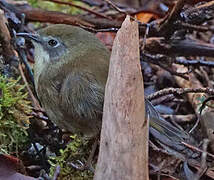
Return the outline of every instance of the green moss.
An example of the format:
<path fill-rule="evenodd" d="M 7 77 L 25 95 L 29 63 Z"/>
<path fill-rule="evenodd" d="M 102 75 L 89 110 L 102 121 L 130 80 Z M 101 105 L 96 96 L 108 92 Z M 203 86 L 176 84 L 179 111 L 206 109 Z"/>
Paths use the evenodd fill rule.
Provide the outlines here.
<path fill-rule="evenodd" d="M 60 175 L 59 179 L 62 180 L 88 180 L 93 179 L 93 174 L 92 172 L 87 170 L 85 171 L 81 171 L 74 168 L 69 164 L 73 163 L 77 163 L 77 160 L 79 160 L 84 163 L 85 163 L 87 159 L 89 156 L 89 151 L 91 148 L 89 141 L 82 139 L 76 135 L 72 136 L 71 135 L 72 141 L 72 142 L 67 145 L 66 149 L 60 151 L 61 155 L 56 157 L 51 157 L 49 161 L 51 165 L 50 174 L 50 176 L 54 176 L 53 175 L 57 166 L 59 165 L 60 167 Z"/>
<path fill-rule="evenodd" d="M 18 80 L 11 79 L 7 79 L 1 75 L 0 76 L 0 152 L 7 153 L 13 152 L 17 152 L 24 147 L 28 140 L 26 129 L 28 127 L 31 109 L 30 103 L 27 99 L 28 94 L 24 92 L 25 85 L 20 85 L 19 81 L 20 79 L 19 77 Z"/>
<path fill-rule="evenodd" d="M 82 13 L 82 10 L 79 9 L 72 6 L 60 4 L 52 2 L 47 1 L 35 0 L 28 0 L 28 1 L 33 7 L 38 8 L 44 9 L 46 10 L 62 12 L 70 14 L 78 14 Z M 77 1 L 73 0 L 72 3 L 76 5 L 80 5 L 86 7 L 87 7 L 87 5 L 79 1 Z M 72 2 L 69 0 L 64 0 L 64 2 Z"/>

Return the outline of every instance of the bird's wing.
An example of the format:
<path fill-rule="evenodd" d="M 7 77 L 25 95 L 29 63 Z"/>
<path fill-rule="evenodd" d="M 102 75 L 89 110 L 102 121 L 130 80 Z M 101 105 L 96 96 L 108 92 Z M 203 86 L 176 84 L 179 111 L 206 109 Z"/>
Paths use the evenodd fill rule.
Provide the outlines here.
<path fill-rule="evenodd" d="M 93 74 L 86 72 L 71 72 L 66 78 L 62 84 L 60 92 L 60 102 L 62 103 L 61 107 L 63 107 L 63 112 L 67 113 L 75 118 L 86 118 L 95 119 L 99 115 L 102 113 L 104 97 L 104 86 L 98 82 Z"/>

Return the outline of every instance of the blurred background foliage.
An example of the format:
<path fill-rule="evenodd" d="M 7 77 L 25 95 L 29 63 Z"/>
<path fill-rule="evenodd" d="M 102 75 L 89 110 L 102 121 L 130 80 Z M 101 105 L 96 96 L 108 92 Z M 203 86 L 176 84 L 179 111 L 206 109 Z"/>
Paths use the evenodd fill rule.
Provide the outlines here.
<path fill-rule="evenodd" d="M 29 4 L 36 8 L 39 8 L 52 11 L 56 11 L 70 14 L 74 14 L 73 15 L 82 13 L 82 10 L 79 9 L 68 5 L 57 4 L 57 3 L 47 1 L 39 0 L 28 0 Z M 76 5 L 84 6 L 85 7 L 90 7 L 88 6 L 84 3 L 79 1 L 73 0 L 74 1 L 67 0 L 63 0 L 63 2 L 71 2 Z"/>

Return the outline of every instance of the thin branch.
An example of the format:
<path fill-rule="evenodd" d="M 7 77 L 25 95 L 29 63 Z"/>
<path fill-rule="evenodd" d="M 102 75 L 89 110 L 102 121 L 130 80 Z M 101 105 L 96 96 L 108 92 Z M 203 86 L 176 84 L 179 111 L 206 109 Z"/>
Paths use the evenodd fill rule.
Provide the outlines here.
<path fill-rule="evenodd" d="M 120 29 L 118 28 L 113 28 L 115 27 L 103 29 L 94 29 L 96 28 L 86 26 L 79 24 L 79 28 L 80 27 L 86 30 L 94 33 L 101 32 L 116 32 Z"/>
<path fill-rule="evenodd" d="M 185 73 L 182 73 L 172 70 L 172 68 L 164 66 L 162 63 L 158 62 L 157 61 L 156 65 L 160 66 L 160 67 L 169 72 L 173 75 L 178 76 L 186 80 L 190 80 L 188 79 L 190 78 L 184 75 L 188 73 L 189 72 Z"/>
<path fill-rule="evenodd" d="M 176 26 L 177 24 L 179 28 L 179 26 L 182 27 L 178 29 L 185 28 L 186 29 L 193 30 L 201 32 L 208 32 L 206 31 L 214 32 L 214 28 L 213 27 L 209 27 L 200 25 L 196 25 L 187 23 L 181 21 L 177 21 L 176 24 Z"/>
<path fill-rule="evenodd" d="M 103 0 L 106 2 L 111 5 L 114 9 L 123 14 L 127 16 L 127 15 L 130 16 L 130 19 L 136 22 L 140 25 L 141 25 L 146 28 L 146 31 L 149 26 L 150 28 L 149 24 L 143 23 L 138 20 L 133 16 L 132 17 L 132 13 L 128 13 L 128 12 L 123 10 L 120 8 L 114 3 L 110 0 Z"/>
<path fill-rule="evenodd" d="M 192 60 L 180 59 L 176 59 L 175 58 L 174 63 L 179 64 L 181 64 L 187 66 L 205 66 L 213 68 L 214 66 L 214 62 L 212 61 L 197 60 Z"/>
<path fill-rule="evenodd" d="M 141 55 L 141 59 L 144 61 L 157 65 L 163 69 L 169 72 L 173 75 L 178 76 L 186 80 L 188 80 L 190 79 L 186 76 L 185 75 L 186 73 L 183 73 L 177 72 L 173 70 L 171 69 L 173 68 L 168 67 L 167 68 L 165 64 L 167 63 L 169 64 L 166 56 L 161 56 L 163 55 L 157 56 L 159 55 L 155 56 L 149 54 L 143 53 Z M 186 72 L 188 73 L 190 72 Z"/>
<path fill-rule="evenodd" d="M 147 95 L 147 99 L 152 100 L 160 97 L 163 96 L 170 94 L 178 95 L 182 95 L 188 93 L 208 93 L 206 94 L 214 95 L 214 89 L 208 88 L 195 88 L 197 89 L 189 88 L 165 88 L 165 89 L 158 91 L 148 96 Z"/>
<path fill-rule="evenodd" d="M 58 165 L 55 170 L 54 175 L 52 180 L 57 180 L 59 176 L 60 172 L 60 166 Z"/>
<path fill-rule="evenodd" d="M 181 143 L 190 149 L 197 151 L 201 153 L 207 153 L 207 155 L 213 158 L 214 158 L 214 155 L 210 153 L 206 152 L 205 151 L 200 149 L 185 142 L 181 142 Z"/>
<path fill-rule="evenodd" d="M 160 28 L 162 29 L 163 28 L 167 26 L 173 22 L 179 15 L 182 9 L 186 2 L 186 0 L 178 0 L 176 4 L 175 4 L 173 8 L 167 17 L 164 19 L 162 24 Z"/>
<path fill-rule="evenodd" d="M 111 20 L 112 20 L 112 18 L 99 13 L 84 7 L 79 5 L 77 5 L 71 2 L 65 2 L 57 0 L 42 0 L 45 1 L 54 2 L 55 3 L 67 5 L 75 7 L 88 12 L 97 16 Z"/>
<path fill-rule="evenodd" d="M 22 78 L 27 88 L 29 94 L 34 104 L 34 107 L 38 109 L 41 109 L 41 107 L 39 103 L 35 97 L 34 96 L 30 88 L 25 76 L 22 68 L 21 64 L 19 64 L 19 70 Z"/>
<path fill-rule="evenodd" d="M 123 10 L 118 7 L 110 0 L 103 0 L 106 2 L 111 5 L 114 9 L 123 14 L 128 15 L 129 15 L 127 12 Z"/>

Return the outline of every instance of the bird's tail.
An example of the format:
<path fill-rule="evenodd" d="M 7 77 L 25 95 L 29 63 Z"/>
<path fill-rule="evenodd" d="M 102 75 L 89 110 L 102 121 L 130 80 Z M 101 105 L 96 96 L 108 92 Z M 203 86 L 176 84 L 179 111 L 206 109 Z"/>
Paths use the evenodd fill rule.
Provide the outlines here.
<path fill-rule="evenodd" d="M 189 143 L 193 142 L 193 138 L 186 132 L 183 129 L 179 128 L 168 122 L 163 118 L 160 115 L 155 109 L 153 105 L 147 99 L 145 100 L 146 114 L 147 118 L 149 121 L 150 129 L 149 127 L 150 135 L 151 135 L 160 142 L 176 150 L 181 151 L 185 149 L 186 147 L 181 143 L 184 142 Z"/>

